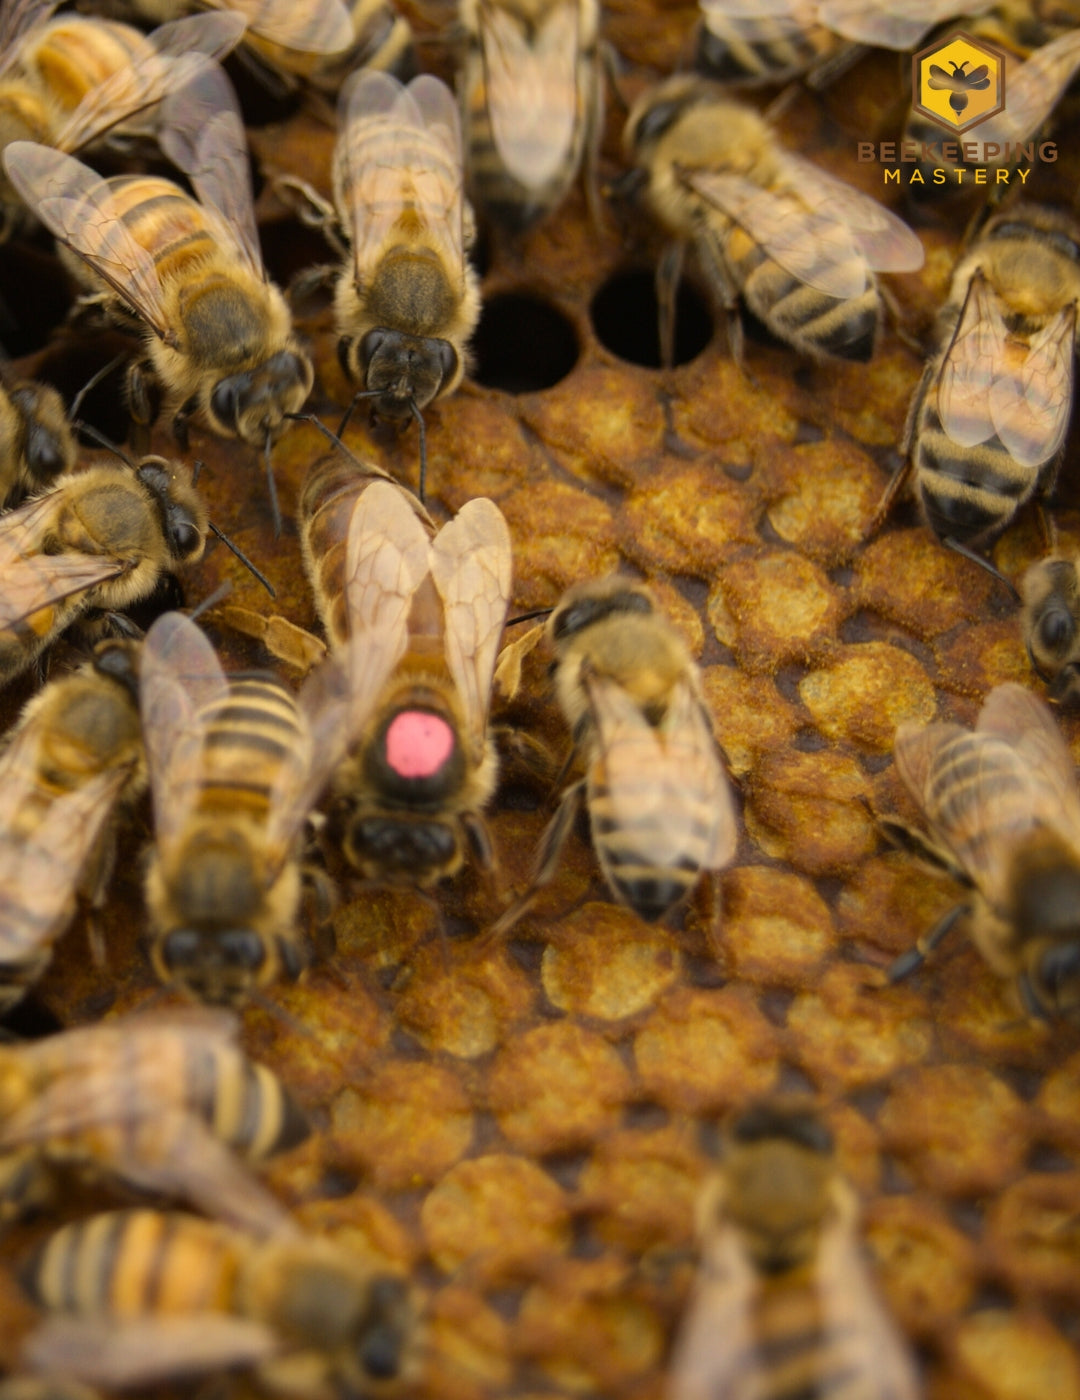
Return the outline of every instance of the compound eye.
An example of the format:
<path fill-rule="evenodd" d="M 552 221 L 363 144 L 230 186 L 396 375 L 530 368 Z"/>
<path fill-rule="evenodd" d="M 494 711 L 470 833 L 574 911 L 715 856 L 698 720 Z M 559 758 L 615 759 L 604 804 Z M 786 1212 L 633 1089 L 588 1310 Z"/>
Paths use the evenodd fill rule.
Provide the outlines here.
<path fill-rule="evenodd" d="M 179 929 L 171 932 L 165 937 L 162 947 L 162 959 L 165 967 L 171 971 L 188 968 L 196 962 L 201 948 L 201 936 L 193 929 Z"/>
<path fill-rule="evenodd" d="M 446 384 L 457 371 L 459 360 L 456 352 L 451 344 L 446 341 L 440 341 L 438 349 L 438 361 L 441 373 L 440 385 Z"/>
<path fill-rule="evenodd" d="M 223 963 L 228 966 L 253 971 L 259 968 L 265 960 L 265 951 L 262 941 L 253 930 L 227 930 L 218 936 L 220 950 Z"/>
<path fill-rule="evenodd" d="M 387 338 L 387 332 L 382 329 L 375 329 L 368 332 L 361 340 L 358 351 L 358 358 L 361 369 L 366 373 L 372 361 Z"/>
<path fill-rule="evenodd" d="M 177 552 L 183 556 L 190 555 L 198 549 L 201 537 L 196 527 L 190 521 L 181 521 L 174 529 L 173 536 Z"/>
<path fill-rule="evenodd" d="M 350 361 L 350 353 L 355 339 L 350 336 L 342 336 L 339 340 L 337 346 L 337 355 L 340 367 L 347 378 L 352 379 L 353 371 Z"/>
<path fill-rule="evenodd" d="M 1039 635 L 1044 646 L 1051 651 L 1060 651 L 1071 642 L 1075 634 L 1075 628 L 1072 618 L 1066 609 L 1059 607 L 1052 607 L 1046 611 L 1039 622 Z"/>
<path fill-rule="evenodd" d="M 213 413 L 221 422 L 233 428 L 237 425 L 239 405 L 239 387 L 234 377 L 222 381 L 216 386 L 210 400 L 210 406 Z"/>

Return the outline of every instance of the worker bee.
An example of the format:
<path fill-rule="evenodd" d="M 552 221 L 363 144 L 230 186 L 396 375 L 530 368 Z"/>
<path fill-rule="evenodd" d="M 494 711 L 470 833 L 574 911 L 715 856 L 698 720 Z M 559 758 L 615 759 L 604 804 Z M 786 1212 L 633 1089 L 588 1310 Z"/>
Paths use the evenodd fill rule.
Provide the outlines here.
<path fill-rule="evenodd" d="M 144 333 L 145 358 L 132 363 L 128 377 L 129 404 L 135 421 L 146 430 L 156 417 L 156 394 L 163 392 L 178 440 L 185 444 L 188 419 L 195 413 L 218 434 L 269 448 L 288 414 L 300 409 L 313 384 L 313 366 L 295 338 L 285 297 L 266 278 L 259 251 L 242 123 L 220 70 L 206 66 L 170 107 L 168 121 L 159 138 L 164 149 L 191 177 L 199 198 L 195 200 L 169 179 L 147 176 L 101 178 L 74 158 L 38 144 L 15 141 L 3 156 L 11 179 L 33 212 L 86 267 L 79 274 L 112 319 L 128 324 L 133 309 Z"/>
<path fill-rule="evenodd" d="M 75 463 L 77 448 L 61 395 L 51 386 L 28 380 L 0 379 L 0 508 L 15 505 L 27 495 L 50 485 L 60 473 L 70 471 Z"/>
<path fill-rule="evenodd" d="M 737 825 L 732 794 L 701 692 L 699 673 L 682 639 L 658 611 L 648 588 L 615 575 L 571 587 L 550 615 L 545 630 L 555 654 L 554 675 L 557 699 L 586 765 L 586 776 L 567 788 L 541 842 L 530 892 L 500 920 L 499 927 L 509 927 L 531 900 L 533 891 L 550 881 L 585 794 L 597 858 L 614 896 L 649 922 L 659 919 L 686 897 L 703 871 L 722 869 L 735 856 Z M 500 663 L 500 686 L 518 660 L 510 648 Z M 514 644 L 521 654 L 531 646 L 535 633 Z M 510 694 L 517 686 L 512 680 L 505 687 Z"/>
<path fill-rule="evenodd" d="M 245 58 L 253 57 L 257 66 L 262 65 L 288 90 L 299 82 L 326 93 L 336 92 L 349 74 L 361 68 L 389 72 L 405 82 L 416 74 L 417 66 L 413 32 L 408 21 L 389 0 L 350 0 L 348 8 L 352 37 L 347 48 L 333 53 L 312 52 L 271 42 L 253 31 L 248 33 L 243 53 Z"/>
<path fill-rule="evenodd" d="M 892 818 L 880 823 L 889 839 L 958 879 L 969 892 L 912 951 L 899 958 L 889 973 L 894 980 L 915 969 L 963 915 L 967 915 L 975 945 L 996 974 L 1014 978 L 1024 1009 L 1033 1016 L 1078 1015 L 1080 1002 L 1080 801 L 1071 754 L 1044 702 L 1020 686 L 1010 683 L 996 687 L 985 701 L 973 733 L 956 724 L 900 725 L 894 749 L 898 771 L 930 827 L 929 838 Z"/>
<path fill-rule="evenodd" d="M 186 85 L 209 59 L 225 55 L 239 40 L 244 30 L 243 20 L 233 15 L 201 15 L 164 25 L 147 36 L 127 24 L 71 14 L 50 18 L 54 6 L 46 0 L 5 0 L 0 12 L 0 149 L 17 140 L 33 140 L 71 153 L 108 135 L 130 136 L 152 132 L 158 103 L 167 94 Z M 8 229 L 17 219 L 21 206 L 14 190 L 0 171 L 0 209 Z"/>
<path fill-rule="evenodd" d="M 518 233 L 553 211 L 562 201 L 585 158 L 585 187 L 593 218 L 598 218 L 595 171 L 602 118 L 603 95 L 598 56 L 598 7 L 595 0 L 464 0 L 459 13 L 468 45 L 460 82 L 470 198 L 488 217 Z"/>
<path fill-rule="evenodd" d="M 928 363 L 910 406 L 902 447 L 907 462 L 891 483 L 877 513 L 880 521 L 910 473 L 926 521 L 939 538 L 964 545 L 983 543 L 1002 531 L 1025 502 L 1052 489 L 1063 452 L 1072 403 L 1077 314 L 1080 295 L 1080 226 L 1063 214 L 1041 206 L 1019 205 L 993 218 L 954 270 L 949 296 L 938 317 L 935 335 L 939 350 Z"/>
<path fill-rule="evenodd" d="M 339 133 L 334 156 L 334 198 L 338 218 L 346 231 L 351 250 L 335 286 L 335 315 L 341 363 L 350 378 L 364 387 L 378 417 L 400 425 L 459 384 L 466 368 L 466 344 L 480 315 L 477 279 L 465 257 L 474 235 L 471 212 L 464 198 L 460 125 L 454 98 L 444 84 L 425 74 L 403 87 L 387 73 L 360 71 L 343 86 L 339 102 Z"/>
<path fill-rule="evenodd" d="M 146 784 L 130 642 L 105 642 L 93 659 L 74 673 L 53 681 L 27 703 L 0 756 L 0 785 L 4 794 L 0 815 L 0 884 L 4 891 L 0 921 L 0 1015 L 16 1004 L 49 963 L 53 943 L 71 921 L 80 894 L 92 908 L 101 905 L 113 863 L 109 821 L 118 802 L 132 800 Z"/>
<path fill-rule="evenodd" d="M 342 0 L 311 0 L 300 6 L 289 0 L 114 0 L 113 7 L 143 20 L 159 24 L 195 10 L 200 3 L 209 9 L 240 15 L 250 34 L 296 54 L 340 55 L 349 48 L 354 36 L 348 8 Z"/>
<path fill-rule="evenodd" d="M 703 1259 L 672 1356 L 671 1400 L 779 1400 L 780 1396 L 843 1394 L 863 1400 L 915 1400 L 922 1392 L 911 1360 L 875 1293 L 859 1248 L 857 1195 L 837 1169 L 831 1132 L 809 1106 L 794 1099 L 756 1104 L 742 1113 L 732 1126 L 722 1168 L 703 1190 L 697 1209 Z"/>
<path fill-rule="evenodd" d="M 150 595 L 166 572 L 201 558 L 207 527 L 207 510 L 191 484 L 187 470 L 178 464 L 154 456 L 144 458 L 135 470 L 119 462 L 61 474 L 49 490 L 0 517 L 0 684 L 28 668 L 63 631 L 76 621 L 92 633 L 97 614 L 114 614 Z"/>
<path fill-rule="evenodd" d="M 781 148 L 760 114 L 725 97 L 720 87 L 689 76 L 677 76 L 646 92 L 632 109 L 622 139 L 634 167 L 622 183 L 628 189 L 644 188 L 649 211 L 677 242 L 664 258 L 657 276 L 662 360 L 668 366 L 673 360 L 675 299 L 685 243 L 692 243 L 714 295 L 727 314 L 733 354 L 741 361 L 742 334 L 737 312 L 738 295 L 771 332 L 803 354 L 866 361 L 873 352 L 882 302 L 874 271 L 912 271 L 922 265 L 923 249 L 915 234 L 876 201 Z"/>
<path fill-rule="evenodd" d="M 225 677 L 212 645 L 194 622 L 173 612 L 156 619 L 141 649 L 140 700 L 154 812 L 155 844 L 146 873 L 146 898 L 154 931 L 150 957 L 158 977 L 202 1001 L 237 1004 L 282 974 L 298 977 L 307 958 L 296 927 L 302 891 L 299 839 L 302 826 L 343 749 L 345 708 L 333 665 L 315 672 L 297 700 L 272 674 L 250 673 Z"/>
<path fill-rule="evenodd" d="M 23 1362 L 33 1370 L 110 1388 L 160 1385 L 186 1376 L 216 1378 L 229 1368 L 250 1367 L 268 1392 L 321 1400 L 378 1393 L 409 1377 L 418 1353 L 415 1307 L 404 1279 L 379 1271 L 330 1239 L 295 1234 L 264 1239 L 183 1213 L 130 1210 L 99 1215 L 59 1228 L 25 1264 L 19 1281 L 48 1316 L 24 1343 Z"/>
<path fill-rule="evenodd" d="M 1028 654 L 1035 670 L 1047 684 L 1050 698 L 1065 704 L 1074 701 L 1080 674 L 1080 579 L 1075 558 L 1052 556 L 1032 565 L 1026 572 L 1020 586 L 1022 605 L 1022 629 Z"/>
<path fill-rule="evenodd" d="M 437 534 L 420 502 L 398 485 L 354 469 L 351 486 L 348 469 L 332 459 L 306 486 L 300 506 L 305 562 L 332 651 L 344 658 L 350 674 L 350 753 L 335 775 L 335 788 L 346 808 L 342 845 L 347 859 L 365 878 L 426 887 L 457 872 L 471 849 L 485 866 L 493 864 L 490 842 L 481 814 L 496 788 L 497 758 L 488 727 L 492 676 L 510 594 L 511 542 L 503 515 L 489 499 L 472 500 Z"/>
<path fill-rule="evenodd" d="M 56 1171 L 73 1170 L 95 1177 L 105 1176 L 156 1194 L 178 1194 L 230 1224 L 264 1235 L 290 1228 L 290 1217 L 238 1159 L 255 1164 L 302 1141 L 308 1132 L 304 1116 L 273 1073 L 245 1056 L 237 1044 L 237 1020 L 230 1012 L 206 1008 L 166 1009 L 72 1030 L 25 1044 L 0 1047 L 0 1220 L 20 1213 L 29 1184 L 37 1200 L 43 1179 L 47 1190 Z"/>

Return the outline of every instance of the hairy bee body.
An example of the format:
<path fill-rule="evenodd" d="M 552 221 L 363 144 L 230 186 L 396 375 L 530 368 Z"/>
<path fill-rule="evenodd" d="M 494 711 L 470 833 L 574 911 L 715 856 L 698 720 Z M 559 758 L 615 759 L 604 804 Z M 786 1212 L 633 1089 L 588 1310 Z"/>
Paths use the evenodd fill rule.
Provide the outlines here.
<path fill-rule="evenodd" d="M 62 472 L 69 472 L 75 464 L 77 449 L 61 395 L 51 386 L 27 380 L 15 380 L 7 382 L 0 381 L 0 507 L 6 508 L 16 504 L 31 492 L 48 486 Z"/>
<path fill-rule="evenodd" d="M 301 1236 L 264 1240 L 188 1215 L 140 1210 L 104 1214 L 61 1228 L 29 1259 L 20 1276 L 28 1295 L 51 1314 L 25 1348 L 35 1368 L 108 1385 L 121 1367 L 144 1385 L 185 1375 L 214 1374 L 228 1366 L 255 1365 L 259 1378 L 274 1391 L 317 1399 L 343 1394 L 367 1394 L 380 1383 L 386 1387 L 409 1371 L 415 1331 L 409 1292 L 403 1280 L 378 1272 L 329 1240 Z"/>
<path fill-rule="evenodd" d="M 1062 453 L 1072 405 L 1077 316 L 1080 305 L 1080 226 L 1063 214 L 1042 207 L 1019 205 L 991 220 L 980 238 L 956 265 L 948 298 L 936 325 L 938 353 L 929 363 L 911 404 L 904 446 L 914 471 L 915 489 L 926 520 L 938 536 L 966 542 L 983 541 L 1001 532 L 1025 502 L 1052 489 Z"/>
<path fill-rule="evenodd" d="M 49 963 L 53 943 L 72 918 L 79 893 L 92 902 L 100 896 L 113 864 L 107 824 L 117 803 L 135 797 L 146 781 L 129 643 L 105 643 L 95 661 L 48 685 L 26 704 L 0 755 L 0 892 L 0 1012 L 16 1004 Z"/>
<path fill-rule="evenodd" d="M 598 8 L 594 0 L 464 0 L 459 16 L 469 43 L 460 81 L 469 191 L 473 204 L 496 222 L 516 231 L 525 230 L 560 205 L 587 155 L 593 165 L 593 147 L 600 120 L 602 96 L 598 60 Z"/>
<path fill-rule="evenodd" d="M 182 1194 L 233 1223 L 266 1233 L 281 1226 L 285 1214 L 232 1156 L 255 1164 L 304 1140 L 308 1125 L 274 1073 L 248 1058 L 236 1044 L 237 1022 L 227 1014 L 185 1008 L 73 1030 L 22 1046 L 0 1047 L 0 1218 L 18 1212 L 39 1178 L 60 1168 L 113 1177 L 140 1187 Z"/>
<path fill-rule="evenodd" d="M 1026 647 L 1034 668 L 1048 685 L 1050 698 L 1065 703 L 1075 702 L 1080 661 L 1080 578 L 1075 557 L 1052 556 L 1031 565 L 1019 585 L 1023 606 L 1021 625 Z"/>
<path fill-rule="evenodd" d="M 772 333 L 809 356 L 867 360 L 873 352 L 882 310 L 875 270 L 910 270 L 922 264 L 922 246 L 912 232 L 873 200 L 782 149 L 759 113 L 725 97 L 721 87 L 690 76 L 676 76 L 644 94 L 630 112 L 622 140 L 649 211 L 679 245 L 692 244 L 716 300 L 733 317 L 739 296 Z M 673 318 L 679 259 L 665 266 L 660 288 L 662 358 L 670 364 L 674 337 Z M 735 355 L 742 351 L 738 322 L 730 320 Z"/>
<path fill-rule="evenodd" d="M 837 1170 L 830 1131 L 808 1105 L 783 1100 L 751 1107 L 733 1124 L 723 1168 L 704 1190 L 698 1211 L 703 1263 L 673 1351 L 671 1396 L 678 1400 L 774 1400 L 797 1395 L 843 1400 L 915 1400 L 920 1390 L 913 1367 L 892 1324 L 877 1301 L 857 1244 L 858 1197 Z"/>
<path fill-rule="evenodd" d="M 352 0 L 347 6 L 353 37 L 348 47 L 332 54 L 304 51 L 267 40 L 254 33 L 248 35 L 245 45 L 274 71 L 328 93 L 337 91 L 347 76 L 362 67 L 393 74 L 404 82 L 416 74 L 417 66 L 413 31 L 408 21 L 389 0 Z"/>
<path fill-rule="evenodd" d="M 731 5 L 701 3 L 702 17 L 696 33 L 695 65 L 706 77 L 734 88 L 788 82 L 807 73 L 835 53 L 841 42 L 835 34 L 815 21 L 814 6 L 793 4 L 787 15 L 747 14 L 745 6 L 739 6 L 734 14 Z"/>

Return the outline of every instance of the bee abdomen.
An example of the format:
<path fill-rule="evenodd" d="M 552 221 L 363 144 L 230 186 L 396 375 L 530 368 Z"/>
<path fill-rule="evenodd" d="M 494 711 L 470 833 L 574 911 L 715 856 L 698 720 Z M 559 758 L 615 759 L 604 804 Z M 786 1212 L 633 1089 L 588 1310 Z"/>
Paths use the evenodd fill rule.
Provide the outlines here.
<path fill-rule="evenodd" d="M 950 536 L 966 542 L 1005 524 L 1038 487 L 1040 469 L 1017 462 L 996 437 L 970 448 L 956 443 L 942 428 L 937 413 L 929 411 L 921 425 L 913 453 L 920 500 L 932 529 L 941 537 Z"/>
<path fill-rule="evenodd" d="M 763 258 L 744 280 L 744 294 L 751 309 L 780 337 L 797 348 L 811 354 L 824 354 L 865 363 L 871 358 L 878 325 L 879 303 L 876 287 L 871 280 L 859 296 L 845 299 L 832 297 L 793 277 L 771 259 Z"/>
<path fill-rule="evenodd" d="M 202 808 L 239 802 L 248 807 L 269 806 L 272 784 L 278 768 L 289 760 L 302 741 L 295 703 L 287 690 L 273 678 L 232 679 L 227 697 L 214 706 L 206 718 Z"/>
<path fill-rule="evenodd" d="M 296 1145 L 308 1136 L 309 1126 L 301 1110 L 274 1074 L 263 1066 L 237 1059 L 234 1052 L 214 1056 L 212 1068 L 212 1092 L 206 1107 L 215 1134 L 250 1160 L 258 1161 Z"/>
<path fill-rule="evenodd" d="M 825 48 L 828 35 L 818 28 L 789 35 L 763 36 L 753 40 L 735 26 L 727 24 L 722 16 L 713 14 L 701 25 L 697 42 L 696 67 L 721 82 L 755 84 L 777 81 L 800 74 L 810 67 Z M 767 20 L 759 23 L 764 30 Z"/>

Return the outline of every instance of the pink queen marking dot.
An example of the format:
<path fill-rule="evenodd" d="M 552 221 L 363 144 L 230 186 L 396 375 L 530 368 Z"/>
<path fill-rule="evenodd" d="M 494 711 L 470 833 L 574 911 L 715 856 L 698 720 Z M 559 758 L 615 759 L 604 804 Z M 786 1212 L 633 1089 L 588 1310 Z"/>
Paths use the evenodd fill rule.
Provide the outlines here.
<path fill-rule="evenodd" d="M 394 718 L 386 732 L 386 755 L 388 764 L 395 773 L 404 778 L 422 778 L 431 776 L 438 772 L 452 753 L 455 742 L 454 734 L 447 722 L 435 714 L 404 710 Z"/>

